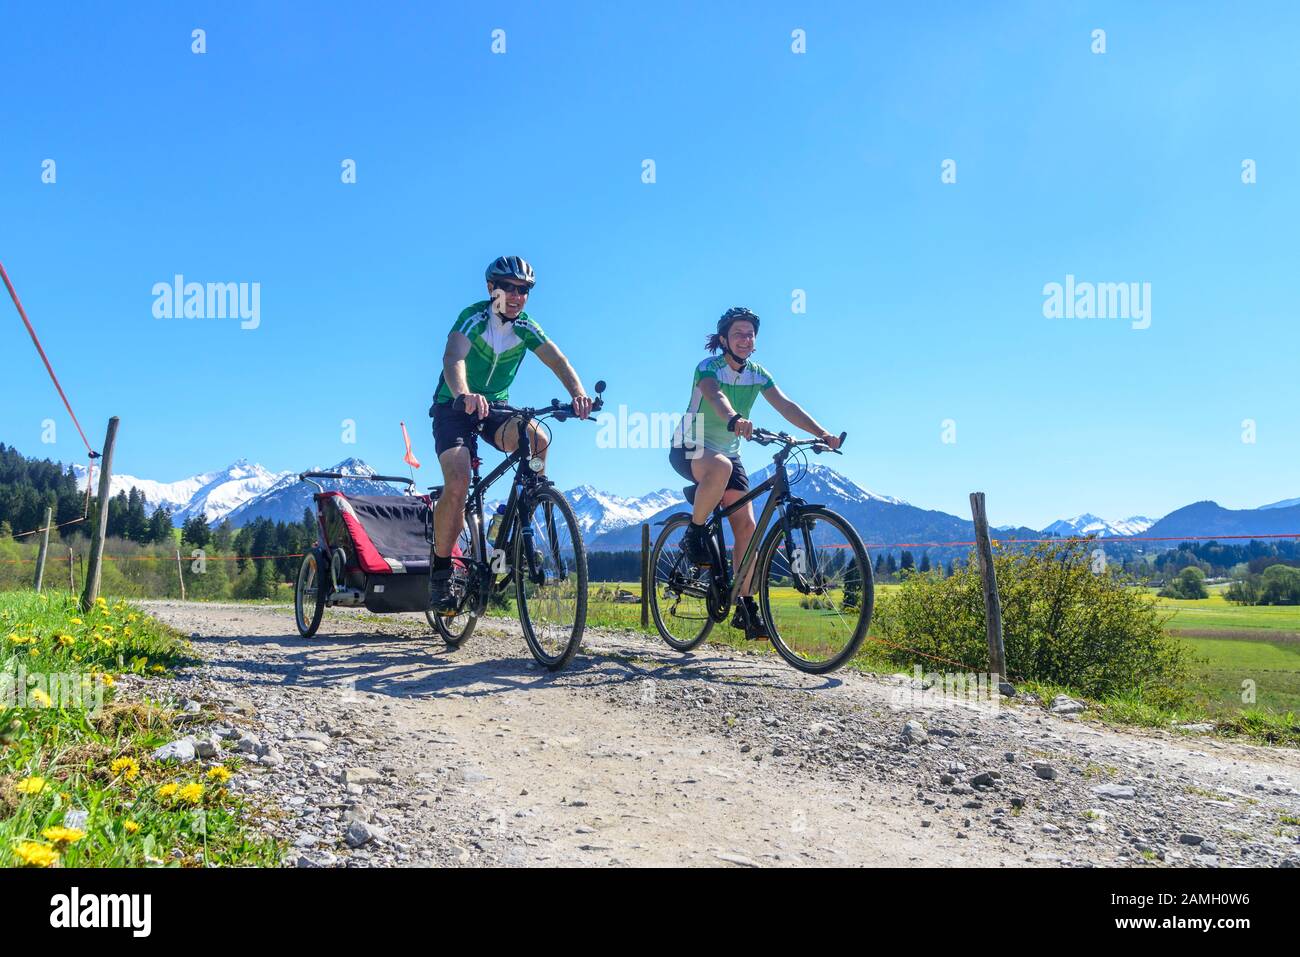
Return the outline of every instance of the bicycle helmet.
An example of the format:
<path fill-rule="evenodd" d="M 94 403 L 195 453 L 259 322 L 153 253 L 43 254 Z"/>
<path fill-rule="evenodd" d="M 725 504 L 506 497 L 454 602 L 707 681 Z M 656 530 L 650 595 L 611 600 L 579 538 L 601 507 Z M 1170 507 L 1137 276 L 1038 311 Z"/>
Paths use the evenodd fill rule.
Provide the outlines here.
<path fill-rule="evenodd" d="M 749 321 L 753 326 L 755 334 L 759 332 L 760 320 L 756 314 L 746 307 L 737 306 L 728 309 L 721 317 L 717 324 L 717 343 L 721 348 L 725 355 L 737 362 L 742 370 L 746 366 L 747 361 L 734 354 L 727 345 L 727 337 L 731 326 L 734 322 L 742 320 Z"/>
<path fill-rule="evenodd" d="M 746 320 L 752 323 L 755 333 L 759 332 L 760 318 L 748 308 L 736 306 L 728 309 L 720 318 L 717 325 L 717 334 L 725 339 L 733 322 L 740 320 Z"/>
<path fill-rule="evenodd" d="M 485 272 L 485 277 L 487 281 L 491 282 L 497 279 L 514 279 L 525 283 L 530 287 L 535 284 L 535 276 L 533 268 L 524 258 L 516 256 L 504 256 L 496 259 L 488 266 Z"/>

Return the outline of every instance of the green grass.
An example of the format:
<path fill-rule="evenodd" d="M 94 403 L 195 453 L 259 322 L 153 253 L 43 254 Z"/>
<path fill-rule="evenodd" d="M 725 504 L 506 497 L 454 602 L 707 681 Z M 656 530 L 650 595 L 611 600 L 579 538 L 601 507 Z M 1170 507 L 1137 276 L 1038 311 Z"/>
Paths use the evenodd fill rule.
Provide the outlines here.
<path fill-rule="evenodd" d="M 0 703 L 0 865 L 108 867 L 231 865 L 277 865 L 280 847 L 248 829 L 249 809 L 218 780 L 190 766 L 161 765 L 150 761 L 151 751 L 176 737 L 169 712 L 145 698 L 126 700 L 115 689 L 123 673 L 152 677 L 192 661 L 183 637 L 127 604 L 103 602 L 84 615 L 66 595 L 37 595 L 31 591 L 0 594 L 0 673 L 14 676 L 20 668 L 29 676 L 66 675 L 60 686 L 102 691 L 102 708 L 93 699 L 78 703 L 20 688 L 22 699 Z M 86 812 L 86 824 L 64 832 L 69 812 Z M 234 760 L 221 763 L 228 772 L 238 767 Z"/>
<path fill-rule="evenodd" d="M 1185 637 L 1270 638 L 1300 642 L 1300 606 L 1240 606 L 1226 601 L 1220 588 L 1205 599 L 1187 600 L 1152 597 L 1158 611 L 1171 616 L 1166 626 L 1172 633 Z"/>

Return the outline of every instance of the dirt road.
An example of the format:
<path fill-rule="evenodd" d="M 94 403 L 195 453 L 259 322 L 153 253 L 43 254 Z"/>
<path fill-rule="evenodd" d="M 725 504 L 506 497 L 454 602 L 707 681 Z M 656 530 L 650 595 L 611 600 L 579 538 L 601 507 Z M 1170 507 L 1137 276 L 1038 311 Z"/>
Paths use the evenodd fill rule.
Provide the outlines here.
<path fill-rule="evenodd" d="M 288 608 L 146 601 L 147 611 L 193 638 L 204 666 L 181 673 L 165 690 L 225 714 L 216 727 L 227 749 L 242 735 L 249 762 L 235 783 L 288 813 L 266 825 L 291 843 L 290 864 L 335 866 L 426 864 L 585 865 L 973 865 L 1296 866 L 1299 862 L 1300 754 L 1182 733 L 1118 731 L 1019 701 L 972 709 L 905 679 L 842 673 L 822 679 L 796 673 L 770 655 L 744 655 L 710 645 L 684 656 L 641 634 L 590 632 L 571 668 L 554 676 L 532 664 L 514 622 L 484 625 L 460 651 L 448 652 L 420 617 L 330 611 L 314 640 L 300 639 Z"/>

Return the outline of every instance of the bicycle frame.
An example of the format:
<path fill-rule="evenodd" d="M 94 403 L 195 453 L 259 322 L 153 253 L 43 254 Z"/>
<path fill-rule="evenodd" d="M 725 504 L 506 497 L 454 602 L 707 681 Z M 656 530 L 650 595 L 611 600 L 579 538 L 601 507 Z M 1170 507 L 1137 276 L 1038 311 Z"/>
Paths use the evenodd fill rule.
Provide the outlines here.
<path fill-rule="evenodd" d="M 740 596 L 742 586 L 757 560 L 757 552 L 766 534 L 773 515 L 779 508 L 781 525 L 785 533 L 788 548 L 794 548 L 790 538 L 789 517 L 786 507 L 797 500 L 790 494 L 790 487 L 785 465 L 790 451 L 784 450 L 774 457 L 776 468 L 772 476 L 728 506 L 715 508 L 711 520 L 713 526 L 712 533 L 726 572 L 728 560 L 722 521 L 743 508 L 765 492 L 771 493 L 756 523 L 754 531 L 732 578 L 728 600 L 728 605 L 734 605 Z M 792 574 L 798 579 L 804 578 L 800 570 L 792 568 Z"/>

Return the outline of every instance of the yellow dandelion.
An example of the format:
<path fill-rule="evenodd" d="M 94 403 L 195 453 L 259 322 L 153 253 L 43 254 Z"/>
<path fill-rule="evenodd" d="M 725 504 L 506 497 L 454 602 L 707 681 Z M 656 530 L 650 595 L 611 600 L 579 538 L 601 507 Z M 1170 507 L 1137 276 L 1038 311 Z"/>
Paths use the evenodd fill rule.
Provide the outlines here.
<path fill-rule="evenodd" d="M 140 768 L 138 763 L 133 757 L 122 757 L 113 761 L 110 765 L 110 771 L 115 775 L 119 775 L 128 780 L 133 780 L 140 774 Z"/>
<path fill-rule="evenodd" d="M 101 596 L 96 598 L 95 605 L 102 608 L 107 607 L 107 603 L 106 599 Z"/>
<path fill-rule="evenodd" d="M 105 673 L 102 677 L 103 682 L 106 687 L 111 688 L 115 687 L 116 680 L 113 675 Z"/>
<path fill-rule="evenodd" d="M 165 672 L 165 668 L 163 666 L 154 664 L 150 669 L 151 672 L 160 674 Z"/>
<path fill-rule="evenodd" d="M 41 706 L 47 708 L 52 706 L 52 700 L 46 692 L 38 688 L 30 690 L 30 698 Z"/>
<path fill-rule="evenodd" d="M 100 627 L 106 632 L 112 632 L 115 628 L 109 624 L 105 624 Z"/>
<path fill-rule="evenodd" d="M 178 795 L 180 799 L 191 804 L 197 804 L 202 798 L 204 791 L 203 784 L 195 782 L 181 788 Z"/>
<path fill-rule="evenodd" d="M 231 776 L 229 769 L 223 766 L 217 766 L 209 770 L 207 774 L 207 779 L 222 783 L 227 782 Z"/>
<path fill-rule="evenodd" d="M 140 825 L 132 820 L 125 820 L 123 823 L 123 827 L 127 834 L 136 834 L 140 829 Z"/>
<path fill-rule="evenodd" d="M 15 789 L 21 794 L 34 795 L 42 793 L 46 789 L 47 784 L 44 778 L 39 776 L 30 776 L 21 780 L 15 785 Z"/>
<path fill-rule="evenodd" d="M 59 854 L 47 845 L 29 841 L 19 843 L 15 849 L 15 854 L 26 866 L 43 867 L 50 867 L 59 861 Z"/>
<path fill-rule="evenodd" d="M 169 783 L 160 787 L 157 792 L 158 796 L 162 798 L 167 798 L 176 794 L 179 788 L 177 784 L 173 783 Z"/>
<path fill-rule="evenodd" d="M 127 622 L 134 622 L 138 619 L 138 615 L 132 613 L 127 616 Z"/>
<path fill-rule="evenodd" d="M 56 844 L 70 844 L 78 842 L 86 836 L 85 832 L 78 829 L 59 826 L 45 828 L 42 832 L 42 836 Z"/>
<path fill-rule="evenodd" d="M 29 651 L 29 657 L 36 657 L 39 653 L 38 648 L 32 647 Z"/>
<path fill-rule="evenodd" d="M 58 637 L 58 642 L 65 647 L 67 647 L 75 644 L 76 640 L 73 636 L 66 634 L 60 634 Z"/>
<path fill-rule="evenodd" d="M 70 623 L 74 625 L 82 625 L 84 621 L 80 618 L 70 618 Z"/>

